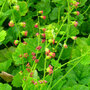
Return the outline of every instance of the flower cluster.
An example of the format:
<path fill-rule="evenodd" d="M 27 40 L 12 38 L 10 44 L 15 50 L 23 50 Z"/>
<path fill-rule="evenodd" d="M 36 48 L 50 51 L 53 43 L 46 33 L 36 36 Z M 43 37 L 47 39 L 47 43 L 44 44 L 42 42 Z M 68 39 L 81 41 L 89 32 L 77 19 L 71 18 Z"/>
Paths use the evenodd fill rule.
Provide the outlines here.
<path fill-rule="evenodd" d="M 35 55 L 36 55 L 33 51 L 32 53 L 32 57 L 33 55 L 32 59 L 36 61 L 34 62 L 37 63 L 39 62 L 38 58 L 37 60 Z"/>
<path fill-rule="evenodd" d="M 33 80 L 30 82 L 35 85 L 40 84 L 46 84 L 48 82 L 45 80 L 39 80 L 38 82 Z"/>
<path fill-rule="evenodd" d="M 47 48 L 46 47 L 45 52 L 46 56 L 47 54 L 46 59 L 50 59 L 55 57 L 55 52 L 49 52 L 51 51 Z"/>
<path fill-rule="evenodd" d="M 53 72 L 53 68 L 50 64 L 49 67 L 48 66 L 47 71 L 49 74 L 50 76 Z"/>

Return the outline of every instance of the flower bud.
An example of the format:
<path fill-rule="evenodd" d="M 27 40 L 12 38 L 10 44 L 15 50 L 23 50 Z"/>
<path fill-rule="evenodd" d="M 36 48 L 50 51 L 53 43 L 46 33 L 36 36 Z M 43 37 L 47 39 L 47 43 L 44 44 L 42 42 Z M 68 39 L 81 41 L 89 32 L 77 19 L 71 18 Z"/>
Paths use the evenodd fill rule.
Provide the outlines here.
<path fill-rule="evenodd" d="M 42 39 L 42 43 L 43 43 L 47 40 L 44 39 Z"/>
<path fill-rule="evenodd" d="M 46 16 L 40 16 L 41 18 L 45 20 L 46 18 Z"/>
<path fill-rule="evenodd" d="M 65 44 L 64 43 L 64 48 L 68 48 L 69 47 Z"/>
<path fill-rule="evenodd" d="M 79 15 L 81 13 L 79 11 L 75 11 L 74 13 L 73 11 L 74 15 Z"/>
<path fill-rule="evenodd" d="M 26 25 L 26 23 L 25 22 L 21 22 L 20 24 L 19 22 L 20 26 L 25 27 Z"/>
<path fill-rule="evenodd" d="M 46 30 L 46 28 L 41 29 L 45 32 Z"/>
<path fill-rule="evenodd" d="M 38 23 L 37 23 L 33 26 L 36 28 L 38 28 Z"/>
<path fill-rule="evenodd" d="M 23 36 L 27 36 L 28 32 L 29 31 L 22 31 L 21 33 Z"/>
<path fill-rule="evenodd" d="M 18 46 L 16 45 L 20 42 L 18 40 L 14 40 L 14 45 Z"/>
<path fill-rule="evenodd" d="M 43 10 L 42 10 L 37 13 L 43 14 Z"/>
<path fill-rule="evenodd" d="M 29 56 L 28 53 L 24 53 L 24 57 L 27 58 Z"/>
<path fill-rule="evenodd" d="M 12 7 L 16 10 L 19 11 L 19 5 L 17 5 L 15 6 Z"/>
<path fill-rule="evenodd" d="M 71 23 L 76 27 L 77 27 L 78 23 L 79 22 L 75 21 Z"/>
<path fill-rule="evenodd" d="M 74 40 L 76 40 L 78 38 L 75 36 L 70 37 Z"/>
<path fill-rule="evenodd" d="M 37 38 L 39 35 L 39 33 L 36 33 Z"/>
<path fill-rule="evenodd" d="M 38 63 L 40 61 L 37 59 L 35 59 L 35 63 Z"/>
<path fill-rule="evenodd" d="M 39 46 L 35 48 L 37 49 L 38 50 L 39 50 L 43 47 Z"/>
<path fill-rule="evenodd" d="M 14 25 L 14 21 L 12 20 L 7 24 L 11 27 L 15 26 Z"/>

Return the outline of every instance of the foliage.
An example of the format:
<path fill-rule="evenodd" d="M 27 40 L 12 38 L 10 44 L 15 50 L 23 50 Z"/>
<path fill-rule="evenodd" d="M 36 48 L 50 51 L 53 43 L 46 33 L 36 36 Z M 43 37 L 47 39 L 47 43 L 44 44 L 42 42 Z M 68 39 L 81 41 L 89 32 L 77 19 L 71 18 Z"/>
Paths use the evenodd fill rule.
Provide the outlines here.
<path fill-rule="evenodd" d="M 0 72 L 5 71 L 3 72 L 8 72 L 6 76 L 2 74 L 3 78 L 0 75 L 0 90 L 12 90 L 16 89 L 31 90 L 63 90 L 90 90 L 90 24 L 89 26 L 90 20 L 90 14 L 89 10 L 90 10 L 89 0 L 1 0 L 0 3 Z M 7 83 L 2 80 L 4 79 L 6 82 L 5 77 L 6 79 L 10 78 L 11 82 L 7 84 Z M 11 75 L 13 79 L 13 81 L 10 77 L 6 77 Z"/>

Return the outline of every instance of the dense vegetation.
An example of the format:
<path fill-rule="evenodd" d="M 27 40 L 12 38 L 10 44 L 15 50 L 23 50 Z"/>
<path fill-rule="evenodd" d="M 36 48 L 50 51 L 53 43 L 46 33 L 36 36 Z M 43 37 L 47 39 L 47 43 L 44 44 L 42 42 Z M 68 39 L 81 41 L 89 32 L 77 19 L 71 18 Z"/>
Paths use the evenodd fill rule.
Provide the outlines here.
<path fill-rule="evenodd" d="M 0 90 L 90 90 L 90 4 L 90 0 L 0 0 Z"/>

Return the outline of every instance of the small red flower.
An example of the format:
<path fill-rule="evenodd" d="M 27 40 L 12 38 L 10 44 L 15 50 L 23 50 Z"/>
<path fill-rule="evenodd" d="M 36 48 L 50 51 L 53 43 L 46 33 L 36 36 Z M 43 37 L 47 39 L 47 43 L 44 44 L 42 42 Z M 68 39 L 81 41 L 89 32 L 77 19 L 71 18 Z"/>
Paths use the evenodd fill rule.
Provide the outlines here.
<path fill-rule="evenodd" d="M 14 40 L 14 45 L 18 46 L 16 45 L 20 42 L 18 40 Z"/>
<path fill-rule="evenodd" d="M 37 49 L 38 50 L 39 50 L 43 47 L 39 46 L 35 48 Z"/>
<path fill-rule="evenodd" d="M 22 54 L 20 54 L 19 57 L 22 57 Z"/>
<path fill-rule="evenodd" d="M 35 60 L 36 58 L 36 56 L 33 56 L 32 59 Z"/>
<path fill-rule="evenodd" d="M 37 82 L 34 82 L 34 85 L 37 85 Z"/>
<path fill-rule="evenodd" d="M 14 25 L 14 21 L 12 20 L 7 24 L 11 27 L 15 26 Z"/>
<path fill-rule="evenodd" d="M 28 32 L 29 31 L 22 31 L 21 33 L 23 36 L 27 36 Z"/>
<path fill-rule="evenodd" d="M 27 62 L 26 67 L 30 67 L 29 62 L 28 64 Z"/>
<path fill-rule="evenodd" d="M 30 68 L 26 68 L 27 71 L 30 72 Z"/>
<path fill-rule="evenodd" d="M 48 55 L 49 55 L 50 51 L 47 47 L 45 50 L 45 54 Z"/>
<path fill-rule="evenodd" d="M 20 25 L 20 26 L 25 27 L 26 25 L 26 23 L 25 22 L 21 22 Z"/>
<path fill-rule="evenodd" d="M 36 28 L 38 28 L 38 23 L 37 23 L 33 26 Z"/>
<path fill-rule="evenodd" d="M 45 20 L 46 18 L 46 16 L 40 16 L 41 18 Z"/>
<path fill-rule="evenodd" d="M 42 34 L 43 38 L 47 37 L 46 36 L 45 33 Z"/>
<path fill-rule="evenodd" d="M 50 76 L 53 72 L 53 68 L 50 64 L 49 67 L 48 66 L 47 71 L 49 74 Z"/>
<path fill-rule="evenodd" d="M 42 84 L 43 82 L 43 80 L 39 80 L 39 83 Z"/>
<path fill-rule="evenodd" d="M 54 45 L 55 41 L 54 38 L 52 42 Z"/>
<path fill-rule="evenodd" d="M 41 29 L 45 32 L 46 30 L 46 28 Z"/>
<path fill-rule="evenodd" d="M 30 74 L 30 77 L 33 77 L 34 73 L 32 71 Z"/>
<path fill-rule="evenodd" d="M 32 56 L 35 56 L 35 54 L 36 53 L 32 52 Z"/>
<path fill-rule="evenodd" d="M 44 39 L 42 39 L 42 43 L 43 43 L 47 40 Z"/>
<path fill-rule="evenodd" d="M 78 38 L 75 36 L 70 37 L 74 40 L 76 40 Z"/>
<path fill-rule="evenodd" d="M 64 43 L 64 48 L 68 48 L 69 47 L 65 44 Z"/>
<path fill-rule="evenodd" d="M 24 57 L 27 58 L 29 56 L 28 53 L 24 53 Z"/>
<path fill-rule="evenodd" d="M 36 33 L 37 38 L 39 35 L 39 33 Z"/>
<path fill-rule="evenodd" d="M 73 24 L 76 28 L 78 26 L 78 22 L 76 21 L 74 21 Z"/>
<path fill-rule="evenodd" d="M 79 15 L 81 13 L 78 11 L 72 12 L 76 15 Z"/>
<path fill-rule="evenodd" d="M 43 14 L 43 10 L 42 10 L 38 12 L 41 14 Z"/>
<path fill-rule="evenodd" d="M 27 42 L 24 41 L 23 44 L 26 45 L 27 45 Z"/>
<path fill-rule="evenodd" d="M 49 54 L 53 59 L 55 57 L 55 53 L 54 52 L 50 52 Z"/>
<path fill-rule="evenodd" d="M 45 81 L 44 79 L 44 83 L 47 83 L 46 79 Z"/>
<path fill-rule="evenodd" d="M 38 63 L 40 61 L 37 59 L 35 59 L 35 63 Z"/>

